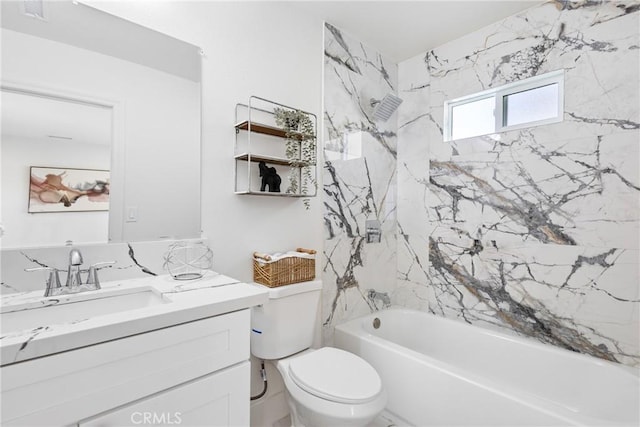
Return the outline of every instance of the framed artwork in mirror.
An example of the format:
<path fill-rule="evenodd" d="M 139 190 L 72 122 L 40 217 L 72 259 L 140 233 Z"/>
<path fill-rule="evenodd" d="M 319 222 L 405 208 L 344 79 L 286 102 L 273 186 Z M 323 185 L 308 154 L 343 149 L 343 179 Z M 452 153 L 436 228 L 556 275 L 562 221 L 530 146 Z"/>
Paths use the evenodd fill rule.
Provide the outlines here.
<path fill-rule="evenodd" d="M 45 167 L 30 166 L 29 198 L 28 213 L 65 212 L 109 211 L 109 170 L 103 170 L 68 168 Z"/>

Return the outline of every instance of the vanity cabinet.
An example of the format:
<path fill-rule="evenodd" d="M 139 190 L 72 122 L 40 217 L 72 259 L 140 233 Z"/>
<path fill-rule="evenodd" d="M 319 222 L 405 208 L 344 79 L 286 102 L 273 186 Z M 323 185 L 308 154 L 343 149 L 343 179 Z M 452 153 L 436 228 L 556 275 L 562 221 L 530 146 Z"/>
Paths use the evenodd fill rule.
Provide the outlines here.
<path fill-rule="evenodd" d="M 286 197 L 298 197 L 307 198 L 316 196 L 317 192 L 316 180 L 317 176 L 317 167 L 316 163 L 317 153 L 316 145 L 317 119 L 313 113 L 302 111 L 311 121 L 313 125 L 313 133 L 296 133 L 292 140 L 299 145 L 295 148 L 298 154 L 293 159 L 286 155 L 287 134 L 286 130 L 276 126 L 275 117 L 277 108 L 292 111 L 301 111 L 295 108 L 255 96 L 250 96 L 248 104 L 237 104 L 235 113 L 236 117 L 235 130 L 236 134 L 234 151 L 235 167 L 235 194 Z M 259 167 L 259 162 L 264 162 L 268 168 L 275 168 L 278 175 L 281 179 L 281 192 L 261 191 L 262 178 Z M 303 144 L 310 144 L 312 140 L 313 153 L 311 161 L 301 160 Z M 290 184 L 289 177 L 292 173 L 298 185 L 297 191 L 287 191 Z M 299 184 L 304 181 L 308 181 L 305 189 Z"/>
<path fill-rule="evenodd" d="M 246 406 L 248 389 L 246 385 L 250 382 L 249 362 L 244 362 L 221 371 L 189 382 L 162 392 L 155 395 L 78 423 L 78 427 L 117 427 L 135 425 L 144 425 L 167 426 L 173 425 L 196 426 L 216 426 L 249 425 L 249 421 Z"/>
<path fill-rule="evenodd" d="M 153 425 L 249 425 L 249 353 L 250 310 L 245 309 L 233 312 L 56 354 L 54 348 L 51 355 L 2 367 L 2 425 L 102 426 Z"/>

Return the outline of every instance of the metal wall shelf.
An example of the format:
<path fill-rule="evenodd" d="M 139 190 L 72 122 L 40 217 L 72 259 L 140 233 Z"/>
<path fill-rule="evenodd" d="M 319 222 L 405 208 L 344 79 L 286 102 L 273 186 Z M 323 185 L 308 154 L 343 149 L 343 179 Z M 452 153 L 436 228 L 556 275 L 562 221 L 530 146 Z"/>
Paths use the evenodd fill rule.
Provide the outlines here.
<path fill-rule="evenodd" d="M 291 138 L 291 133 L 275 125 L 275 108 L 281 108 L 294 110 L 298 109 L 259 97 L 251 96 L 248 104 L 236 104 L 236 113 L 234 157 L 235 163 L 235 194 L 246 195 L 256 195 L 282 197 L 315 197 L 317 193 L 316 185 L 310 186 L 313 193 L 287 193 L 287 188 L 288 183 L 287 174 L 294 173 L 299 183 L 302 182 L 304 168 L 312 168 L 312 174 L 314 183 L 317 179 L 317 167 L 315 163 L 305 162 L 301 160 L 289 159 L 284 156 L 287 137 Z M 257 167 L 250 165 L 263 161 L 269 165 L 283 166 L 289 169 L 279 169 L 278 173 L 281 178 L 281 192 L 266 192 L 259 191 L 261 181 Z M 308 135 L 300 134 L 300 144 L 304 144 L 305 136 L 310 136 L 315 139 L 317 131 L 317 118 L 315 114 L 304 111 L 313 121 L 314 134 Z"/>

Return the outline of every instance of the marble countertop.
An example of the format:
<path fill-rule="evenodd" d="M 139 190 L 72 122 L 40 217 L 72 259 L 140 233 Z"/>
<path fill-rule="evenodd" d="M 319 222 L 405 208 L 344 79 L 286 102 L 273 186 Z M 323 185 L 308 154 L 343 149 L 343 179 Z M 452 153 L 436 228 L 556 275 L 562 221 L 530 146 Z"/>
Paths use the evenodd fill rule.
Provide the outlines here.
<path fill-rule="evenodd" d="M 209 272 L 198 280 L 178 281 L 167 275 L 115 281 L 103 283 L 101 290 L 45 298 L 42 291 L 16 293 L 2 296 L 0 300 L 1 313 L 44 309 L 69 303 L 81 304 L 80 300 L 104 298 L 140 291 L 151 291 L 164 301 L 158 304 L 107 314 L 77 318 L 72 321 L 32 326 L 27 329 L 3 331 L 0 337 L 0 361 L 3 366 L 43 356 L 108 341 L 238 310 L 265 303 L 268 299 L 268 288 L 259 285 L 243 283 L 229 277 L 213 272 Z"/>

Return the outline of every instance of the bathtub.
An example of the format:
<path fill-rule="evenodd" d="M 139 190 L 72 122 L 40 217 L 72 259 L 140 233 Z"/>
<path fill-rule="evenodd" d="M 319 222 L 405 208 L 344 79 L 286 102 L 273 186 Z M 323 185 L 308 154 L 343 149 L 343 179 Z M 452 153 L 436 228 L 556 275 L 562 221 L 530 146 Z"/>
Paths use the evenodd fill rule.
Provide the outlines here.
<path fill-rule="evenodd" d="M 626 367 L 530 340 L 504 334 L 414 310 L 391 308 L 335 327 L 335 346 L 359 355 L 370 363 L 380 374 L 388 395 L 387 411 L 414 426 L 638 426 L 640 422 L 640 379 Z M 378 330 L 372 326 L 376 317 L 381 321 Z"/>

